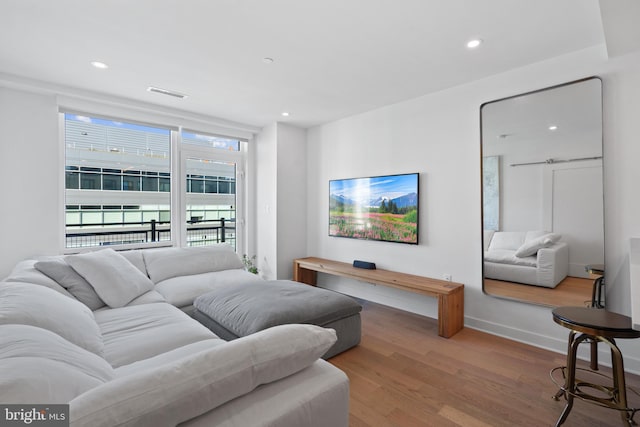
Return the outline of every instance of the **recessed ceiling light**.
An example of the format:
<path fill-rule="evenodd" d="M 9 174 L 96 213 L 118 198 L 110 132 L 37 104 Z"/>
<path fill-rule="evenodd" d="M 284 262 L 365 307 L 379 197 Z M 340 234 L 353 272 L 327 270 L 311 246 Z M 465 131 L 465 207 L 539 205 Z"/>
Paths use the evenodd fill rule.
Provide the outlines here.
<path fill-rule="evenodd" d="M 282 112 L 282 114 L 281 112 L 282 116 L 287 117 L 290 115 L 289 112 Z"/>
<path fill-rule="evenodd" d="M 482 41 L 481 39 L 473 39 L 467 42 L 467 47 L 471 49 L 477 48 L 477 47 L 481 45 Z"/>
<path fill-rule="evenodd" d="M 274 59 L 270 57 L 264 57 L 262 60 L 263 63 L 268 64 L 272 64 L 274 61 Z"/>
<path fill-rule="evenodd" d="M 105 63 L 98 61 L 92 61 L 90 64 L 94 67 L 100 69 L 107 69 L 108 67 L 109 66 Z"/>
<path fill-rule="evenodd" d="M 554 125 L 552 125 L 547 128 L 551 131 L 557 130 L 558 128 L 558 126 Z"/>

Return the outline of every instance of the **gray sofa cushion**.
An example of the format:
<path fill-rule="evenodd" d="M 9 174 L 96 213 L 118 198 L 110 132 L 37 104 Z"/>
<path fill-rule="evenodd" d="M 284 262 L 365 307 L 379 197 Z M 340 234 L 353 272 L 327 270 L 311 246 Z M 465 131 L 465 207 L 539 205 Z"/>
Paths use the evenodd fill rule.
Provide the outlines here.
<path fill-rule="evenodd" d="M 241 337 L 276 325 L 296 323 L 311 324 L 322 326 L 361 312 L 361 306 L 352 298 L 335 292 L 287 280 L 251 282 L 218 287 L 213 291 L 196 298 L 194 305 L 197 310 L 214 320 L 236 335 Z"/>

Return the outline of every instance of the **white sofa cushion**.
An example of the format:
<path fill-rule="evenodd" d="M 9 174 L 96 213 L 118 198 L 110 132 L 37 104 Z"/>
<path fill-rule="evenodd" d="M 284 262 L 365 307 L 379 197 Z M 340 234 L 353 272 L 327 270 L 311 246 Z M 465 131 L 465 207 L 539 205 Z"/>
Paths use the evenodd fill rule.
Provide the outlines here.
<path fill-rule="evenodd" d="M 484 261 L 489 262 L 503 264 L 507 264 L 531 267 L 537 267 L 537 259 L 535 256 L 521 257 L 516 257 L 514 251 L 510 250 L 496 250 L 485 252 Z"/>
<path fill-rule="evenodd" d="M 19 262 L 12 270 L 8 277 L 2 280 L 8 282 L 17 282 L 35 284 L 50 288 L 68 297 L 75 299 L 75 297 L 54 280 L 33 267 L 37 260 L 31 259 Z"/>
<path fill-rule="evenodd" d="M 336 331 L 312 325 L 281 325 L 230 342 L 176 361 L 154 370 L 148 370 L 116 379 L 82 394 L 70 402 L 70 421 L 75 427 L 88 426 L 172 426 L 193 418 L 251 391 L 260 385 L 269 383 L 293 374 L 310 365 L 329 349 L 336 340 Z"/>
<path fill-rule="evenodd" d="M 156 284 L 155 290 L 162 294 L 167 301 L 177 307 L 185 307 L 191 305 L 196 297 L 215 289 L 217 286 L 227 284 L 239 284 L 254 281 L 264 282 L 258 275 L 250 273 L 243 269 L 226 270 L 171 278 L 162 281 Z"/>
<path fill-rule="evenodd" d="M 104 343 L 104 358 L 115 368 L 152 357 L 191 343 L 218 337 L 213 333 L 177 308 L 167 303 L 152 303 L 147 304 L 123 307 L 114 309 L 99 310 L 94 313 L 96 321 L 100 327 Z"/>
<path fill-rule="evenodd" d="M 162 302 L 166 302 L 166 300 L 161 294 L 154 290 L 152 290 L 143 294 L 129 302 L 126 306 L 129 306 L 145 304 Z"/>
<path fill-rule="evenodd" d="M 17 324 L 37 326 L 54 332 L 71 342 L 83 348 L 101 356 L 104 348 L 101 334 L 92 312 L 87 306 L 76 300 L 63 295 L 53 290 L 39 285 L 20 283 L 5 283 L 0 283 L 0 324 Z"/>
<path fill-rule="evenodd" d="M 65 261 L 63 257 L 49 257 L 38 261 L 33 265 L 37 270 L 54 280 L 63 287 L 77 299 L 89 307 L 90 309 L 95 310 L 105 306 L 105 302 L 99 297 L 92 286 Z"/>
<path fill-rule="evenodd" d="M 184 276 L 218 271 L 243 268 L 244 264 L 231 246 L 227 244 L 218 244 L 204 247 L 170 248 L 151 249 L 143 251 L 143 254 L 148 274 L 152 281 L 156 284 L 164 280 L 174 277 Z"/>
<path fill-rule="evenodd" d="M 259 386 L 254 390 L 204 414 L 180 424 L 180 427 L 224 427 L 255 426 L 258 419 L 261 426 L 324 427 L 349 426 L 349 382 L 346 374 L 325 360 L 319 359 L 310 366 L 295 374 L 274 382 Z"/>
<path fill-rule="evenodd" d="M 130 375 L 148 369 L 155 369 L 167 364 L 192 355 L 201 351 L 210 349 L 216 346 L 223 345 L 228 342 L 224 340 L 216 337 L 185 345 L 149 358 L 134 362 L 130 364 L 121 366 L 115 369 L 116 376 L 119 377 Z"/>
<path fill-rule="evenodd" d="M 111 249 L 106 249 L 98 251 L 69 256 L 66 259 L 67 263 L 82 276 L 86 279 L 103 301 L 112 308 L 122 307 L 136 298 L 153 289 L 153 282 L 123 256 Z"/>
<path fill-rule="evenodd" d="M 515 253 L 515 256 L 519 258 L 527 257 L 535 255 L 538 251 L 540 249 L 548 247 L 552 245 L 559 240 L 560 240 L 561 236 L 557 234 L 552 233 L 548 233 L 532 239 L 526 241 L 519 247 Z"/>
<path fill-rule="evenodd" d="M 146 266 L 144 260 L 143 253 L 142 255 L 142 250 L 126 250 L 117 252 L 120 254 L 130 262 L 137 268 L 146 276 L 147 276 Z"/>
<path fill-rule="evenodd" d="M 491 240 L 489 247 L 489 251 L 497 250 L 502 249 L 511 250 L 515 251 L 524 243 L 526 234 L 525 232 L 495 232 Z"/>
<path fill-rule="evenodd" d="M 75 397 L 114 378 L 115 374 L 111 366 L 102 358 L 75 345 L 49 330 L 27 325 L 13 324 L 9 325 L 0 325 L 0 403 L 67 403 Z"/>

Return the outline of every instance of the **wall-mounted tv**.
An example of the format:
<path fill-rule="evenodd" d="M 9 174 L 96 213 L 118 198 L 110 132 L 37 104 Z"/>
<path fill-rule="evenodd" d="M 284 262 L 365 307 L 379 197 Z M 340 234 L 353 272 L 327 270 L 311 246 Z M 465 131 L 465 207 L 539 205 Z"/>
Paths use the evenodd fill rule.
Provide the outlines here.
<path fill-rule="evenodd" d="M 419 173 L 404 174 L 346 179 L 330 180 L 329 187 L 329 235 L 332 236 L 413 244 L 418 244 Z"/>

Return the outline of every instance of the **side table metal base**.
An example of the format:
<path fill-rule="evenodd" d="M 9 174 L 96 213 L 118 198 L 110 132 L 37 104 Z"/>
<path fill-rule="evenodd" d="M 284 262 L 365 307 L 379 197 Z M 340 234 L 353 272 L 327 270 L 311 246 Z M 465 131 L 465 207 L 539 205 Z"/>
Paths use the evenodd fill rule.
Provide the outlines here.
<path fill-rule="evenodd" d="M 557 422 L 556 427 L 564 423 L 572 408 L 575 398 L 607 408 L 617 410 L 620 414 L 624 426 L 630 426 L 634 423 L 633 418 L 637 410 L 628 406 L 623 359 L 622 354 L 616 343 L 615 339 L 622 338 L 640 338 L 640 331 L 632 329 L 629 317 L 602 309 L 583 307 L 557 307 L 552 312 L 554 321 L 560 325 L 570 329 L 568 341 L 567 358 L 566 366 L 561 368 L 564 379 L 564 384 L 555 395 L 553 399 L 558 400 L 562 395 L 566 400 L 566 404 Z M 588 371 L 597 374 L 594 370 L 578 369 L 576 363 L 578 347 L 583 342 L 590 343 L 592 348 L 598 343 L 603 343 L 609 346 L 611 354 L 611 364 L 612 368 L 611 387 L 576 379 L 576 371 Z M 592 369 L 594 364 L 592 359 Z"/>
<path fill-rule="evenodd" d="M 620 411 L 623 425 L 628 426 L 635 425 L 633 418 L 638 409 L 628 407 L 622 355 L 613 338 L 608 338 L 583 334 L 576 336 L 576 331 L 571 331 L 569 335 L 569 347 L 567 357 L 567 366 L 554 368 L 550 373 L 553 382 L 558 385 L 553 377 L 553 373 L 561 369 L 565 384 L 559 386 L 558 392 L 553 396 L 553 400 L 559 400 L 563 395 L 567 403 L 556 424 L 557 427 L 565 422 L 572 408 L 574 399 L 576 398 L 596 404 L 600 406 Z M 580 343 L 586 340 L 593 340 L 605 343 L 610 346 L 613 371 L 613 377 L 608 377 L 593 370 L 576 368 L 576 362 L 577 350 Z M 580 380 L 576 376 L 576 371 L 586 371 L 606 378 L 612 381 L 612 387 Z"/>

